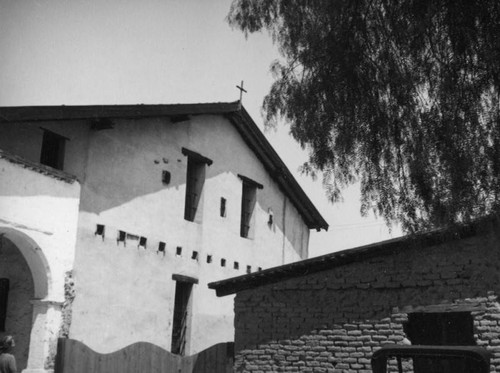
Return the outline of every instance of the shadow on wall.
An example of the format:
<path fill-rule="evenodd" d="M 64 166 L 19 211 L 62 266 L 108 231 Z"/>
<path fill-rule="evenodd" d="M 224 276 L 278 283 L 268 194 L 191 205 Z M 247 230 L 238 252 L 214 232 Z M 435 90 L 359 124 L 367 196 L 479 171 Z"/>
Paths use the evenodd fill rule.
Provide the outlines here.
<path fill-rule="evenodd" d="M 499 236 L 492 234 L 485 237 L 453 242 L 449 244 L 423 248 L 408 248 L 394 254 L 354 263 L 238 293 L 235 302 L 236 350 L 246 349 L 266 342 L 280 340 L 293 340 L 325 330 L 334 330 L 340 325 L 370 321 L 390 323 L 389 318 L 396 312 L 417 311 L 425 306 L 445 304 L 465 304 L 465 308 L 484 309 L 486 303 L 494 305 L 500 314 L 500 307 L 492 293 L 500 295 L 500 253 L 498 249 Z M 249 325 L 254 325 L 255 332 L 249 331 Z"/>
<path fill-rule="evenodd" d="M 188 157 L 181 151 L 183 147 L 213 159 L 214 163 L 206 168 L 206 185 L 219 179 L 227 181 L 230 174 L 236 181 L 238 173 L 252 178 L 256 174 L 262 174 L 260 162 L 255 155 L 244 143 L 237 131 L 228 121 L 209 116 L 202 120 L 211 122 L 206 125 L 200 120 L 176 123 L 170 123 L 168 119 L 124 120 L 117 122 L 114 129 L 101 131 L 89 131 L 81 126 L 65 126 L 72 123 L 53 123 L 48 127 L 67 136 L 65 170 L 75 170 L 77 178 L 82 184 L 80 210 L 97 214 L 124 206 L 139 199 L 150 204 L 143 209 L 131 213 L 142 214 L 150 210 L 160 219 L 176 210 L 182 217 L 185 194 L 179 190 L 186 184 Z M 18 131 L 7 131 L 2 144 L 9 144 L 8 149 L 32 161 L 38 161 L 42 130 L 36 124 L 26 124 Z M 255 180 L 264 185 L 264 191 L 259 191 L 257 201 L 262 211 L 273 210 L 273 229 L 285 232 L 288 242 L 296 242 L 297 231 L 283 228 L 283 198 L 277 185 L 269 185 L 270 177 L 266 174 L 266 180 Z M 64 193 L 57 192 L 53 194 L 48 190 L 40 191 L 37 183 L 28 182 L 20 189 L 11 177 L 10 188 L 1 188 L 2 195 L 25 197 L 45 195 L 63 197 Z M 221 195 L 205 195 L 204 200 L 226 198 L 228 205 L 240 207 L 241 203 L 241 184 L 230 185 L 220 185 Z M 156 194 L 162 194 L 161 204 L 156 198 Z M 14 146 L 15 142 L 32 146 Z M 219 213 L 214 210 L 214 217 Z M 70 128 L 74 133 L 68 133 Z"/>
<path fill-rule="evenodd" d="M 257 191 L 257 208 L 266 213 L 271 208 L 273 212 L 273 230 L 284 232 L 286 240 L 293 243 L 298 241 L 298 230 L 283 227 L 283 198 L 282 193 L 253 152 L 246 144 L 232 124 L 226 119 L 216 116 L 193 117 L 189 122 L 171 123 L 167 119 L 124 121 L 117 124 L 112 133 L 104 131 L 93 135 L 88 163 L 88 177 L 84 186 L 85 191 L 82 195 L 81 210 L 97 214 L 113 209 L 135 199 L 145 197 L 149 200 L 148 217 L 154 216 L 160 221 L 168 221 L 174 215 L 183 217 L 185 194 L 183 190 L 186 183 L 188 156 L 182 149 L 187 149 L 211 160 L 214 163 L 205 166 L 206 178 L 202 209 L 209 208 L 213 211 L 205 210 L 204 216 L 218 217 L 221 197 L 227 201 L 228 218 L 239 222 L 240 216 L 242 184 L 237 175 L 244 175 L 263 185 L 264 189 Z M 170 182 L 166 185 L 162 184 L 164 170 L 170 174 Z M 162 192 L 162 199 L 155 199 L 151 196 Z M 300 247 L 295 247 L 299 255 L 303 254 Z"/>

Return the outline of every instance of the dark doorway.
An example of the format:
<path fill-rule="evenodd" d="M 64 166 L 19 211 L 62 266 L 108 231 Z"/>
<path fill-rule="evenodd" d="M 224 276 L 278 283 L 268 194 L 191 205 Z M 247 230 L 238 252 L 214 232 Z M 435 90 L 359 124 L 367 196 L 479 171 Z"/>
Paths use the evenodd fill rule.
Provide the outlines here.
<path fill-rule="evenodd" d="M 473 326 L 473 319 L 470 312 L 448 312 L 446 313 L 413 313 L 408 315 L 408 322 L 405 326 L 405 331 L 409 339 L 413 345 L 439 345 L 462 346 L 470 346 L 475 345 Z M 461 361 L 451 360 L 441 360 L 421 358 L 414 360 L 414 369 L 415 373 L 474 373 L 467 369 Z"/>
<path fill-rule="evenodd" d="M 0 278 L 0 332 L 5 332 L 5 325 L 7 314 L 8 295 L 9 291 L 9 279 L 5 278 Z"/>
<path fill-rule="evenodd" d="M 193 284 L 188 282 L 176 281 L 175 299 L 173 321 L 172 335 L 171 352 L 175 354 L 185 355 L 186 344 L 187 340 L 187 332 L 190 309 L 190 301 Z"/>

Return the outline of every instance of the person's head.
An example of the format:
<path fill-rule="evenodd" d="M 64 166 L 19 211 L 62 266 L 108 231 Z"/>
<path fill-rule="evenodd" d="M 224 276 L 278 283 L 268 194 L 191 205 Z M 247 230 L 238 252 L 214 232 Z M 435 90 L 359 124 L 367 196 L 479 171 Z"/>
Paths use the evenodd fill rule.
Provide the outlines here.
<path fill-rule="evenodd" d="M 7 335 L 3 337 L 0 342 L 0 350 L 3 352 L 9 351 L 15 346 L 15 342 L 13 337 L 11 335 Z"/>

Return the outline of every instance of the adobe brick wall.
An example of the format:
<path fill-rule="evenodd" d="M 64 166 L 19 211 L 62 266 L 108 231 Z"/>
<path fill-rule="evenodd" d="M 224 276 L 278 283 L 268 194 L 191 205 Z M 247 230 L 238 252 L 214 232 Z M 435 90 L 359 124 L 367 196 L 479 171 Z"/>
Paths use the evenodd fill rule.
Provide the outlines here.
<path fill-rule="evenodd" d="M 470 311 L 474 320 L 474 337 L 478 345 L 484 346 L 493 352 L 491 372 L 500 372 L 500 305 L 497 300 L 500 284 L 500 237 L 493 233 L 427 248 L 407 247 L 392 255 L 381 256 L 284 281 L 239 292 L 235 299 L 235 324 L 236 372 L 354 372 L 371 373 L 370 360 L 372 353 L 386 343 L 400 343 L 405 336 L 403 325 L 407 320 L 408 313 L 422 311 Z"/>

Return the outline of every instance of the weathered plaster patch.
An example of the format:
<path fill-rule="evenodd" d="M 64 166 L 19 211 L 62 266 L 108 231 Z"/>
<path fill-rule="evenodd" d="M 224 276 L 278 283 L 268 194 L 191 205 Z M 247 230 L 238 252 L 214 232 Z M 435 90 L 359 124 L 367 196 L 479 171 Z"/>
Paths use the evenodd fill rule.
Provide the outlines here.
<path fill-rule="evenodd" d="M 75 296 L 75 289 L 72 271 L 67 271 L 65 277 L 65 283 L 64 287 L 65 295 L 65 300 L 62 306 L 62 323 L 60 331 L 60 338 L 68 338 L 71 324 L 72 316 L 72 306 Z"/>

